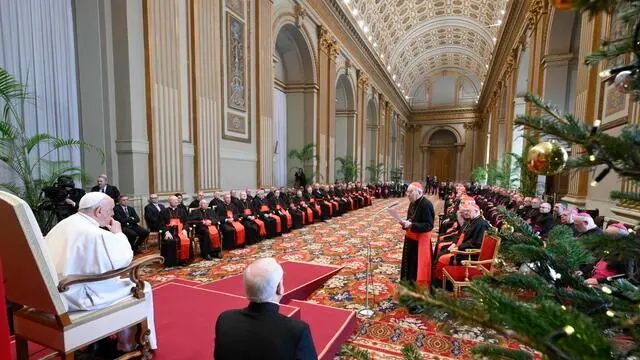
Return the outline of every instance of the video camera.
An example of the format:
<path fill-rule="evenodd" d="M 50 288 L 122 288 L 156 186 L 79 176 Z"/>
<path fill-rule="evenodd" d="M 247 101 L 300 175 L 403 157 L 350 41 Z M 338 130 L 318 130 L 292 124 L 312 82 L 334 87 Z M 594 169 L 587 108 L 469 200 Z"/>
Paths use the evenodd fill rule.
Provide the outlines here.
<path fill-rule="evenodd" d="M 74 188 L 75 186 L 73 179 L 70 176 L 62 176 L 58 177 L 53 185 L 48 187 L 43 188 L 44 196 L 52 202 L 55 203 L 60 203 L 64 202 L 69 195 L 69 190 L 66 188 Z"/>

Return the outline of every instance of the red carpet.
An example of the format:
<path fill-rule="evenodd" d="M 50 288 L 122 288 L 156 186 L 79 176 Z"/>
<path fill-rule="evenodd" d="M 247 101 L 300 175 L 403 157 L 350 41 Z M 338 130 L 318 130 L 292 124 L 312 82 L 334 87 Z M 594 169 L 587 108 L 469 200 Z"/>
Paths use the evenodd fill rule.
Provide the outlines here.
<path fill-rule="evenodd" d="M 53 351 L 47 348 L 41 346 L 35 343 L 29 342 L 28 349 L 29 355 L 29 359 L 32 360 L 41 359 L 48 356 L 48 355 L 53 354 Z M 15 346 L 15 341 L 13 337 L 11 337 L 11 359 L 16 359 Z M 59 359 L 59 357 L 54 357 L 54 359 Z"/>
<path fill-rule="evenodd" d="M 284 287 L 285 293 L 281 301 L 283 303 L 293 299 L 302 300 L 306 300 L 312 293 L 323 285 L 328 280 L 339 272 L 343 266 L 317 264 L 308 262 L 286 261 L 281 263 L 284 271 Z M 240 296 L 244 296 L 243 274 L 239 274 L 231 277 L 200 286 L 205 289 L 213 290 Z"/>
<path fill-rule="evenodd" d="M 157 360 L 194 360 L 209 359 L 213 357 L 214 334 L 215 322 L 220 313 L 227 310 L 247 307 L 248 302 L 245 298 L 232 295 L 185 285 L 179 283 L 169 282 L 153 289 L 155 317 L 155 323 L 159 347 L 154 357 Z M 282 304 L 279 311 L 284 315 L 300 318 L 299 309 Z"/>
<path fill-rule="evenodd" d="M 343 343 L 349 338 L 357 324 L 355 312 L 336 308 L 324 305 L 311 303 L 306 301 L 292 300 L 287 304 L 296 307 L 300 309 L 301 319 L 309 324 L 312 336 L 319 360 L 327 359 L 325 360 L 333 359 Z"/>

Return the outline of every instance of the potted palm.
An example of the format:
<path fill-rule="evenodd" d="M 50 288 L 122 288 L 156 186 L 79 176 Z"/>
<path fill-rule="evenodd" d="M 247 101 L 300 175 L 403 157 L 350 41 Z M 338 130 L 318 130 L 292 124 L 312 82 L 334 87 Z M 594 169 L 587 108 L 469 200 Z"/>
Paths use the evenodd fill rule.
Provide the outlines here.
<path fill-rule="evenodd" d="M 60 176 L 65 175 L 86 182 L 86 175 L 81 168 L 72 164 L 67 160 L 56 160 L 57 154 L 66 151 L 86 148 L 99 153 L 104 161 L 104 152 L 99 148 L 78 139 L 67 139 L 46 133 L 29 134 L 25 126 L 25 121 L 20 110 L 31 96 L 24 85 L 18 81 L 2 67 L 0 67 L 0 98 L 4 104 L 0 124 L 0 164 L 10 171 L 11 182 L 0 183 L 0 189 L 13 193 L 25 200 L 33 210 L 43 233 L 47 232 L 53 225 L 53 216 L 51 207 L 44 206 L 46 199 L 43 193 L 43 189 L 52 186 Z"/>

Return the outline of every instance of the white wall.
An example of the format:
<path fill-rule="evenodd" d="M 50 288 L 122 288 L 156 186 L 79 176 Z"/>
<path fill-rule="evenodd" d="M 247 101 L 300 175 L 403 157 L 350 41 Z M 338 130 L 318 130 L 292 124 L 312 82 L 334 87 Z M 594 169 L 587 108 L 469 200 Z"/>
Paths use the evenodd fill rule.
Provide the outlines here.
<path fill-rule="evenodd" d="M 27 134 L 31 135 L 42 132 L 65 138 L 80 138 L 75 50 L 73 24 L 72 5 L 70 0 L 1 0 L 0 5 L 0 66 L 4 68 L 15 78 L 25 84 L 32 97 L 24 105 L 23 117 L 25 121 Z M 76 150 L 53 152 L 47 159 L 54 160 L 70 160 L 73 165 L 81 166 L 80 152 Z M 10 182 L 16 180 L 12 173 L 0 167 L 0 182 Z M 42 155 L 48 151 L 48 147 L 42 147 L 33 152 Z"/>
<path fill-rule="evenodd" d="M 335 134 L 335 153 L 336 157 L 344 157 L 348 154 L 347 152 L 348 120 L 348 116 L 344 115 L 336 115 Z"/>

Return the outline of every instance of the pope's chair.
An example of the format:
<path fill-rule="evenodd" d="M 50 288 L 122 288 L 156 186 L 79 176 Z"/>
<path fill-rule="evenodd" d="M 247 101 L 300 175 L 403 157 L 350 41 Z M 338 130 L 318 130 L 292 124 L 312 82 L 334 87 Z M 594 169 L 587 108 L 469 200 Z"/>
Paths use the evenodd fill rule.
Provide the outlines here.
<path fill-rule="evenodd" d="M 446 266 L 443 270 L 443 289 L 446 289 L 447 280 L 451 282 L 453 286 L 453 292 L 455 296 L 460 296 L 461 288 L 470 285 L 472 279 L 476 277 L 487 275 L 493 275 L 496 268 L 495 262 L 496 262 L 501 240 L 500 236 L 490 235 L 485 232 L 482 244 L 480 249 L 469 249 L 466 251 L 461 251 L 455 250 L 450 253 L 465 256 L 469 256 L 469 260 L 463 260 L 460 265 L 452 265 Z M 472 255 L 479 255 L 478 260 L 471 260 Z"/>
<path fill-rule="evenodd" d="M 29 356 L 27 347 L 28 340 L 54 350 L 64 359 L 73 359 L 75 351 L 100 339 L 108 337 L 132 326 L 136 326 L 137 332 L 136 339 L 139 345 L 135 350 L 122 356 L 128 358 L 134 356 L 150 359 L 146 306 L 144 298 L 144 282 L 138 279 L 138 272 L 146 264 L 163 261 L 162 257 L 151 255 L 137 259 L 125 268 L 102 274 L 70 276 L 59 280 L 53 263 L 47 252 L 42 235 L 34 215 L 26 202 L 11 194 L 0 191 L 0 215 L 3 220 L 3 235 L 0 244 L 0 258 L 4 268 L 6 295 L 8 300 L 18 305 L 20 309 L 13 314 L 15 330 L 17 360 L 27 360 Z M 132 290 L 132 295 L 110 306 L 98 310 L 70 312 L 61 293 L 67 291 L 71 285 L 98 281 L 128 275 L 136 285 Z"/>

